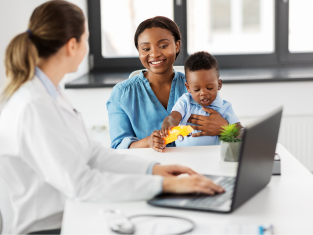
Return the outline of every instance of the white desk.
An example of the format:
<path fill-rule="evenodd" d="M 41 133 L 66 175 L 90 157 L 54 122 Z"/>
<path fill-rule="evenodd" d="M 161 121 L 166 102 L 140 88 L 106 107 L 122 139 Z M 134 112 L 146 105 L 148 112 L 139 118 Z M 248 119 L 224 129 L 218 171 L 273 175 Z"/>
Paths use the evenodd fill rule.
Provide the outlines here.
<path fill-rule="evenodd" d="M 104 215 L 98 212 L 107 209 L 120 209 L 124 211 L 126 215 L 146 213 L 178 215 L 187 217 L 194 220 L 199 227 L 204 226 L 254 225 L 269 224 L 273 224 L 275 229 L 275 234 L 313 234 L 313 175 L 286 150 L 282 145 L 278 144 L 277 151 L 281 158 L 281 162 L 282 176 L 273 176 L 270 182 L 262 191 L 245 203 L 231 214 L 221 214 L 183 210 L 159 208 L 148 205 L 145 201 L 110 203 L 84 203 L 67 200 L 62 225 L 62 234 L 113 234 L 108 227 Z M 164 164 L 175 164 L 177 163 L 188 166 L 201 173 L 235 176 L 237 168 L 237 163 L 224 162 L 220 160 L 219 153 L 219 146 L 210 146 L 206 147 L 197 147 L 167 148 L 165 153 L 158 153 L 151 149 L 117 150 L 120 152 L 127 152 L 155 160 Z M 138 225 L 136 234 L 143 234 L 148 235 L 146 227 Z"/>

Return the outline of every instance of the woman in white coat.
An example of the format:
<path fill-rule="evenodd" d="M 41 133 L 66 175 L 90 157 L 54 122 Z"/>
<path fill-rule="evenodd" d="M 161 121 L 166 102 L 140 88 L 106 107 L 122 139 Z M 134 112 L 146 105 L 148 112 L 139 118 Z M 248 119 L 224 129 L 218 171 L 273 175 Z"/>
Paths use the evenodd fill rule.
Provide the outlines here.
<path fill-rule="evenodd" d="M 0 117 L 0 188 L 1 196 L 0 209 L 3 215 L 4 227 L 4 233 L 29 233 L 39 231 L 58 233 L 60 229 L 65 199 L 69 198 L 82 201 L 132 200 L 149 199 L 162 192 L 172 192 L 176 193 L 197 192 L 212 194 L 224 191 L 221 187 L 186 167 L 178 166 L 163 166 L 135 156 L 117 154 L 115 150 L 104 148 L 101 144 L 89 139 L 79 112 L 74 109 L 68 101 L 58 85 L 63 76 L 67 73 L 75 71 L 88 51 L 88 30 L 83 13 L 78 7 L 65 1 L 50 1 L 35 9 L 31 17 L 27 31 L 16 36 L 7 47 L 5 60 L 6 72 L 8 80 L 2 94 L 3 106 Z M 190 177 L 177 178 L 175 176 L 186 172 Z"/>

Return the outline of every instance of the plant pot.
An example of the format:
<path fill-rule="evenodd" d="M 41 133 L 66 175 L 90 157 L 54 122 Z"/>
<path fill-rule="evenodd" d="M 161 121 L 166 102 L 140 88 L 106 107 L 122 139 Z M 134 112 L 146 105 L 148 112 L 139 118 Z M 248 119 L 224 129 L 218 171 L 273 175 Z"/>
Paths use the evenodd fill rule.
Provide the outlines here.
<path fill-rule="evenodd" d="M 221 141 L 221 157 L 223 161 L 234 162 L 238 162 L 239 158 L 240 149 L 241 145 L 241 142 L 225 142 Z"/>

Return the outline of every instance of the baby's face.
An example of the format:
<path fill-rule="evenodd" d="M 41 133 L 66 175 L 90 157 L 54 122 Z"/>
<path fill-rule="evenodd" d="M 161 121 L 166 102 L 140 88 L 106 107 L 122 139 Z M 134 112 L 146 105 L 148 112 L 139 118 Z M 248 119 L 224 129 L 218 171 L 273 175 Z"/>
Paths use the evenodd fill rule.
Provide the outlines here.
<path fill-rule="evenodd" d="M 202 106 L 209 106 L 215 99 L 217 95 L 218 90 L 220 90 L 222 86 L 222 80 L 217 78 L 217 74 L 215 69 L 211 69 L 209 70 L 202 70 L 191 72 L 193 71 L 187 71 L 186 76 L 187 81 L 185 84 L 188 91 L 191 95 L 194 101 L 201 105 Z"/>

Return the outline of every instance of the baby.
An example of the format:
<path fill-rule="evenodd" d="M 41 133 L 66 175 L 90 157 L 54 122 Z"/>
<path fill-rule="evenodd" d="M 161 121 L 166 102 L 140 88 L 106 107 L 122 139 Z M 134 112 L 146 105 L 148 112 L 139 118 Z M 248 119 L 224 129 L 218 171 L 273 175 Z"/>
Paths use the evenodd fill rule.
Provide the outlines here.
<path fill-rule="evenodd" d="M 216 110 L 230 124 L 236 123 L 239 128 L 242 127 L 232 108 L 231 103 L 222 99 L 218 93 L 222 86 L 222 81 L 219 77 L 219 68 L 216 59 L 210 54 L 206 52 L 197 52 L 192 55 L 186 60 L 185 67 L 186 83 L 185 83 L 188 93 L 183 94 L 177 101 L 172 110 L 170 115 L 164 119 L 160 133 L 164 137 L 168 135 L 168 132 L 172 127 L 180 125 L 195 125 L 187 122 L 192 114 L 207 116 L 211 115 L 204 111 L 202 107 L 207 107 Z M 176 140 L 176 147 L 185 146 L 218 145 L 220 143 L 218 136 L 205 136 L 195 137 L 189 136 L 191 137 L 185 137 L 183 141 Z M 199 132 L 194 129 L 193 134 Z"/>

